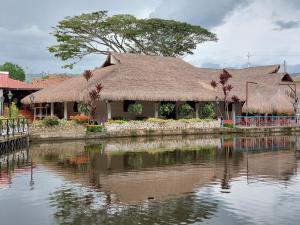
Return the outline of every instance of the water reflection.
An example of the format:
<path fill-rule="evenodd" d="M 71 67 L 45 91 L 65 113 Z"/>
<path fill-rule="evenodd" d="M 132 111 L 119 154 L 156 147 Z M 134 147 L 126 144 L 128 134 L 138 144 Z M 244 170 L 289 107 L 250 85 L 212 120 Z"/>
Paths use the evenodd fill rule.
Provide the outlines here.
<path fill-rule="evenodd" d="M 32 144 L 29 150 L 17 152 L 0 157 L 1 166 L 0 175 L 0 202 L 1 200 L 1 188 L 11 187 L 16 176 L 24 171 L 29 174 L 27 183 L 32 191 L 38 191 L 42 186 L 54 181 L 52 174 L 61 179 L 60 184 L 48 191 L 43 203 L 47 205 L 49 215 L 54 220 L 49 224 L 189 224 L 206 220 L 213 221 L 226 211 L 235 213 L 228 223 L 223 220 L 223 224 L 244 223 L 250 223 L 253 218 L 246 216 L 240 218 L 241 211 L 224 206 L 225 196 L 234 196 L 237 192 L 236 187 L 242 184 L 253 185 L 260 185 L 267 190 L 269 185 L 288 187 L 299 183 L 297 175 L 298 164 L 297 157 L 297 152 L 300 140 L 298 136 L 220 137 L 212 137 L 202 138 L 192 136 L 184 138 L 178 137 L 131 139 L 120 139 L 101 141 L 49 143 Z M 300 204 L 300 193 L 295 191 L 292 200 Z M 259 190 L 249 189 L 255 194 Z"/>

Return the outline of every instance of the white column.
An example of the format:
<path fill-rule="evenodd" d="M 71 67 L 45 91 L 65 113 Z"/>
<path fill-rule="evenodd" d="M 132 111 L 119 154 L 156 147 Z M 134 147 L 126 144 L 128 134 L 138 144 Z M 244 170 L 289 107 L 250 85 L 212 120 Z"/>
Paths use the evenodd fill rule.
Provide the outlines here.
<path fill-rule="evenodd" d="M 232 115 L 233 127 L 235 127 L 236 123 L 236 104 L 234 103 L 232 103 Z"/>
<path fill-rule="evenodd" d="M 64 119 L 66 119 L 67 121 L 68 117 L 67 106 L 67 102 L 64 102 L 64 108 L 63 106 L 64 110 Z"/>
<path fill-rule="evenodd" d="M 195 117 L 198 118 L 199 118 L 199 106 L 200 106 L 199 102 L 196 102 L 195 105 Z"/>
<path fill-rule="evenodd" d="M 111 104 L 108 100 L 106 103 L 107 114 L 107 118 L 108 120 L 112 118 L 111 113 Z"/>
<path fill-rule="evenodd" d="M 155 118 L 158 118 L 159 116 L 159 102 L 155 102 L 154 104 L 155 112 Z"/>
<path fill-rule="evenodd" d="M 50 115 L 53 116 L 54 116 L 54 104 L 52 101 L 50 104 Z"/>

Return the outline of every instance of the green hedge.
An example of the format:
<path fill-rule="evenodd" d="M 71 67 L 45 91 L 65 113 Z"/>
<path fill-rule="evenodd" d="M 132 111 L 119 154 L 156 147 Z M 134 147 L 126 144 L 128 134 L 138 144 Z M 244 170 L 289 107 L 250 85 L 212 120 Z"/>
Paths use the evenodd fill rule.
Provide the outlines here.
<path fill-rule="evenodd" d="M 102 125 L 89 125 L 86 127 L 86 131 L 92 133 L 103 132 L 103 130 L 104 130 Z"/>

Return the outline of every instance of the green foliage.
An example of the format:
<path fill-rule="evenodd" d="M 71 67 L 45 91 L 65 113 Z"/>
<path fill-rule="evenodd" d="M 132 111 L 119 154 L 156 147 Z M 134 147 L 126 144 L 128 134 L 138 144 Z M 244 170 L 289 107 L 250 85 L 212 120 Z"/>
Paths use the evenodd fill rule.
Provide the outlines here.
<path fill-rule="evenodd" d="M 205 122 L 210 122 L 214 120 L 212 119 L 207 118 L 209 119 L 192 118 L 188 119 L 184 118 L 185 119 L 180 119 L 177 121 L 181 122 L 190 123 Z"/>
<path fill-rule="evenodd" d="M 54 116 L 48 116 L 46 117 L 42 120 L 44 125 L 46 126 L 53 127 L 51 126 L 56 126 L 60 124 L 60 119 L 59 121 L 58 117 Z"/>
<path fill-rule="evenodd" d="M 10 107 L 11 113 L 10 114 L 10 118 L 17 118 L 19 115 L 19 111 L 17 107 L 15 102 L 12 102 L 11 105 L 11 109 Z"/>
<path fill-rule="evenodd" d="M 133 104 L 130 104 L 128 107 L 128 112 L 135 115 L 139 115 L 143 113 L 142 112 L 143 108 L 141 104 L 137 103 Z"/>
<path fill-rule="evenodd" d="M 224 123 L 224 127 L 229 128 L 233 128 L 233 124 L 231 123 Z"/>
<path fill-rule="evenodd" d="M 86 127 L 86 131 L 92 133 L 103 132 L 103 130 L 104 130 L 102 125 L 89 125 Z"/>
<path fill-rule="evenodd" d="M 90 115 L 90 108 L 89 104 L 83 102 L 79 102 L 81 103 L 78 103 L 78 112 L 81 114 L 88 116 Z"/>
<path fill-rule="evenodd" d="M 122 124 L 127 123 L 130 121 L 122 120 L 111 120 L 111 119 L 106 122 L 109 124 Z"/>
<path fill-rule="evenodd" d="M 154 123 L 165 123 L 169 121 L 173 121 L 174 120 L 169 120 L 158 118 L 149 118 L 148 117 L 147 122 Z"/>
<path fill-rule="evenodd" d="M 185 103 L 181 104 L 178 108 L 178 112 L 179 116 L 184 117 L 186 117 L 190 116 L 193 111 L 193 108 L 189 105 L 190 104 Z"/>
<path fill-rule="evenodd" d="M 211 103 L 207 103 L 209 104 L 206 104 L 202 107 L 199 109 L 199 113 L 201 118 L 215 118 L 216 116 L 215 112 L 215 108 L 213 104 Z"/>
<path fill-rule="evenodd" d="M 16 80 L 24 81 L 26 77 L 24 71 L 19 65 L 8 62 L 7 62 L 2 65 L 0 65 L 0 71 L 5 71 L 9 72 L 9 77 Z"/>
<path fill-rule="evenodd" d="M 166 103 L 161 103 L 159 110 L 160 115 L 164 117 L 167 117 L 172 114 L 175 108 L 175 104 L 174 103 L 170 103 L 168 102 Z"/>
<path fill-rule="evenodd" d="M 77 62 L 81 60 L 86 55 L 95 53 L 100 54 L 107 54 L 111 51 L 116 52 L 122 52 L 141 53 L 149 55 L 178 56 L 182 56 L 188 54 L 193 54 L 192 50 L 196 49 L 197 45 L 206 41 L 217 41 L 216 35 L 199 26 L 189 24 L 172 20 L 167 20 L 154 18 L 144 19 L 139 19 L 131 15 L 121 15 L 108 16 L 106 11 L 96 11 L 98 12 L 85 13 L 78 16 L 68 17 L 59 22 L 52 33 L 59 44 L 49 47 L 49 51 L 64 61 L 72 59 L 75 62 L 65 67 L 71 67 Z"/>

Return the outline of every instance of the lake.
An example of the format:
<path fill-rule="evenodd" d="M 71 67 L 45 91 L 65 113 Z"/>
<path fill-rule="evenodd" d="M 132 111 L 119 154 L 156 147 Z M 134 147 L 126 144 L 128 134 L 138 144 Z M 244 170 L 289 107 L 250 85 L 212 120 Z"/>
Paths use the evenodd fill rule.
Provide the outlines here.
<path fill-rule="evenodd" d="M 222 224 L 226 225 L 243 224 L 299 224 L 300 210 L 300 136 L 268 136 L 259 135 L 251 137 L 241 136 L 211 136 L 161 137 L 63 142 L 33 143 L 27 148 L 14 151 L 0 156 L 0 225 L 74 225 L 117 224 L 127 225 L 140 224 Z"/>

